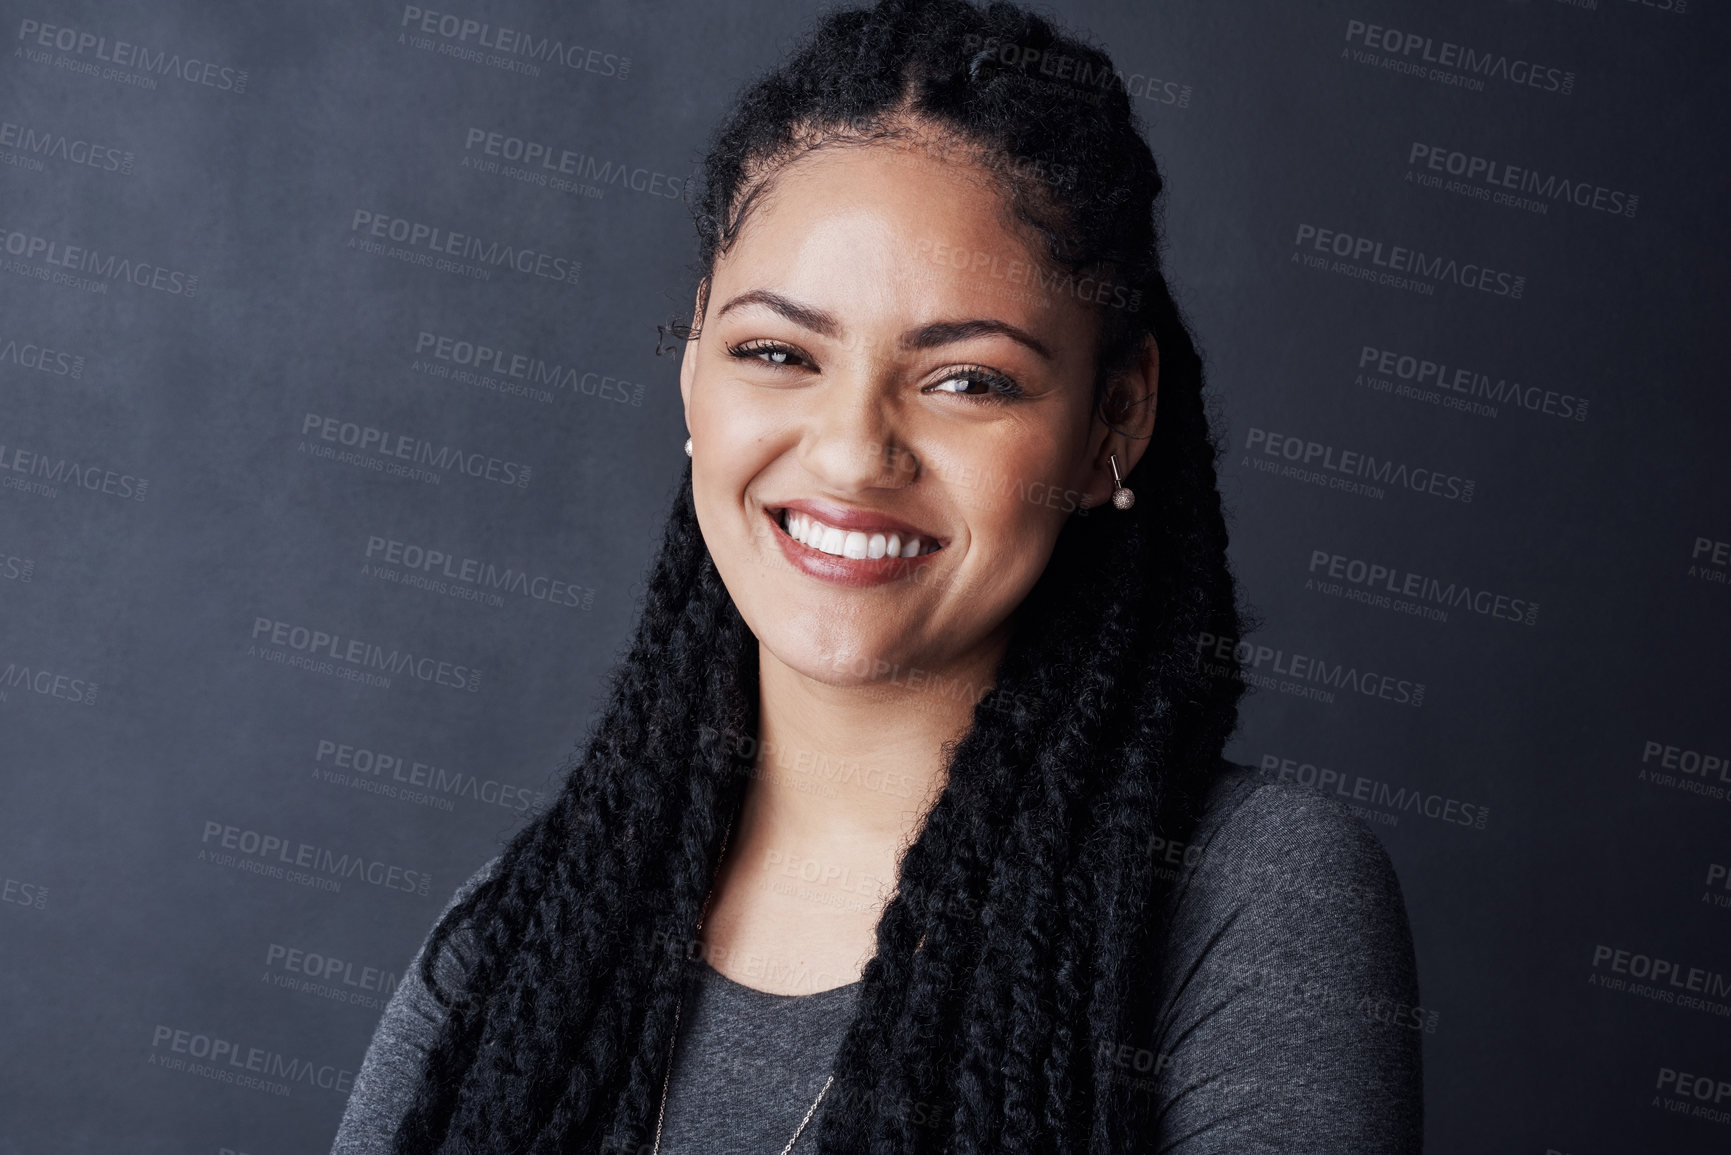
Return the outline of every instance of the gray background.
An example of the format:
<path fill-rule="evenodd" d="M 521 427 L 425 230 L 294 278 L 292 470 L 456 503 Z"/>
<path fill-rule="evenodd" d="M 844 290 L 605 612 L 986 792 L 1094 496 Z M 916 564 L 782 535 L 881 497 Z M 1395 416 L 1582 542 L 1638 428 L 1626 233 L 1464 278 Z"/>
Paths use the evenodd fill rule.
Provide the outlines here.
<path fill-rule="evenodd" d="M 0 97 L 0 1144 L 4 1152 L 324 1152 L 383 1000 L 449 892 L 498 847 L 580 737 L 629 621 L 682 457 L 676 359 L 655 356 L 656 325 L 688 309 L 694 239 L 683 203 L 650 189 L 683 179 L 738 85 L 773 62 L 815 9 L 801 4 L 458 2 L 423 7 L 595 50 L 532 75 L 449 54 L 462 38 L 408 39 L 401 4 L 3 2 Z M 1204 346 L 1224 422 L 1235 557 L 1270 650 L 1230 755 L 1350 794 L 1399 866 L 1422 970 L 1428 1137 L 1434 1151 L 1703 1152 L 1731 1145 L 1731 1091 L 1706 1115 L 1663 1072 L 1731 1081 L 1731 769 L 1724 687 L 1731 515 L 1725 495 L 1726 377 L 1712 314 L 1724 315 L 1726 17 L 1699 1 L 1060 4 L 1053 11 L 1104 44 L 1132 85 L 1169 183 L 1170 268 Z M 581 265 L 574 284 L 491 265 L 482 279 L 351 246 L 356 211 L 414 221 Z M 1431 277 L 1427 293 L 1306 266 L 1306 224 L 1525 277 L 1519 299 Z M 1473 481 L 1471 503 L 1394 486 L 1372 497 L 1257 468 L 1268 431 Z M 1420 183 L 1416 143 L 1639 199 L 1630 215 L 1540 196 L 1542 213 Z M 303 432 L 310 413 L 530 468 L 526 486 L 437 468 L 432 481 L 308 452 L 346 447 Z M 1503 402 L 1480 414 L 1377 387 L 1367 346 L 1586 402 L 1583 420 Z M 1354 56 L 1353 20 L 1538 65 L 1564 94 L 1491 76 L 1477 90 Z M 1318 552 L 1537 605 L 1529 623 L 1455 604 L 1441 621 L 1321 588 Z M 645 185 L 593 181 L 600 196 L 464 166 L 471 129 L 567 148 Z M 433 661 L 382 686 L 291 664 L 274 622 Z M 1337 691 L 1329 702 L 1280 672 L 1297 653 L 1424 687 L 1421 705 Z M 538 360 L 551 380 L 537 396 L 504 371 L 465 381 L 434 353 L 444 338 Z M 410 584 L 372 539 L 450 555 L 445 588 Z M 211 1046 L 285 1078 L 252 1087 L 206 1076 L 196 1056 Z M 477 602 L 462 559 L 534 581 Z"/>

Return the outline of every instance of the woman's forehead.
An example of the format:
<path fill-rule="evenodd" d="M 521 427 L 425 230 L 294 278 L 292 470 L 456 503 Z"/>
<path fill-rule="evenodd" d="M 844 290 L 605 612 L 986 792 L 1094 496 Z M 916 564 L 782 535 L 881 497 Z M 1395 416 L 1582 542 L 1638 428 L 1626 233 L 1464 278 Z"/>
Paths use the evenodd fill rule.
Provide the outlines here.
<path fill-rule="evenodd" d="M 1001 235 L 1024 245 L 1031 239 L 1019 236 L 999 185 L 985 169 L 952 152 L 932 151 L 919 142 L 883 142 L 866 144 L 834 143 L 802 154 L 784 163 L 759 181 L 741 217 L 737 240 L 744 240 L 755 226 L 762 232 L 765 217 L 781 229 L 811 227 L 844 212 L 874 212 L 894 219 L 900 227 L 941 226 L 951 229 L 967 228 L 985 238 Z"/>
<path fill-rule="evenodd" d="M 773 176 L 745 213 L 733 244 L 717 260 L 715 281 L 723 299 L 749 289 L 769 287 L 801 299 L 825 298 L 841 304 L 914 304 L 984 307 L 1023 327 L 1074 326 L 1083 312 L 1073 297 L 1046 291 L 1053 279 L 1036 234 L 1008 213 L 1001 191 L 987 173 L 949 153 L 931 154 L 920 148 L 877 144 L 826 148 L 799 158 Z"/>

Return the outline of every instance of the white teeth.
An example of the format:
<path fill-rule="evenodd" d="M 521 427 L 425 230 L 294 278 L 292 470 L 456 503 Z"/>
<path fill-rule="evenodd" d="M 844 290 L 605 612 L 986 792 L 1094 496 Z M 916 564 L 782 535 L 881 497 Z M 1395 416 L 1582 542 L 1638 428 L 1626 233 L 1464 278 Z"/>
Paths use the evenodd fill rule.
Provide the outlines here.
<path fill-rule="evenodd" d="M 886 534 L 844 530 L 827 525 L 808 515 L 794 510 L 783 510 L 782 526 L 795 540 L 826 553 L 853 559 L 877 559 L 885 556 L 911 558 L 928 551 L 919 537 L 911 535 L 904 540 L 899 533 Z"/>

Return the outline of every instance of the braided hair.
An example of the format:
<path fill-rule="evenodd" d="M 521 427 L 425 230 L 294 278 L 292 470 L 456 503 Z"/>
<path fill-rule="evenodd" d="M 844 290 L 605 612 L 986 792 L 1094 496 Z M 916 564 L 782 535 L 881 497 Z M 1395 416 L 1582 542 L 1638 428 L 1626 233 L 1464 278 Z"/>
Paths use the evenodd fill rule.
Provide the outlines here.
<path fill-rule="evenodd" d="M 1162 275 L 1157 201 L 1163 182 L 1110 58 L 1012 3 L 888 0 L 872 8 L 831 13 L 781 66 L 750 85 L 712 138 L 694 211 L 699 239 L 699 301 L 753 201 L 780 170 L 807 150 L 906 137 L 912 125 L 956 143 L 992 179 L 1006 209 L 1043 243 L 1046 285 L 1103 284 L 1094 404 L 1150 334 L 1160 349 L 1158 415 L 1146 450 L 1126 480 L 1139 496 L 1131 510 L 1072 515 L 1024 606 L 992 687 L 947 755 L 946 783 L 900 861 L 822 1111 L 805 1141 L 817 1152 L 1100 1153 L 1131 1150 L 1148 1119 L 1150 1100 L 1114 1076 L 1113 1054 L 1152 1033 L 1151 979 L 1162 949 L 1155 911 L 1164 885 L 1149 852 L 1154 832 L 1186 830 L 1235 724 L 1244 683 L 1235 662 L 1199 663 L 1199 638 L 1241 634 L 1199 354 Z M 604 705 L 551 801 L 510 838 L 493 871 L 438 922 L 422 955 L 420 977 L 448 1010 L 395 1143 L 400 1155 L 648 1150 L 686 959 L 753 766 L 738 753 L 757 728 L 757 649 L 699 534 L 688 462 L 651 570 L 630 648 L 613 670 Z M 435 972 L 460 933 L 469 948 L 463 982 L 446 990 Z"/>

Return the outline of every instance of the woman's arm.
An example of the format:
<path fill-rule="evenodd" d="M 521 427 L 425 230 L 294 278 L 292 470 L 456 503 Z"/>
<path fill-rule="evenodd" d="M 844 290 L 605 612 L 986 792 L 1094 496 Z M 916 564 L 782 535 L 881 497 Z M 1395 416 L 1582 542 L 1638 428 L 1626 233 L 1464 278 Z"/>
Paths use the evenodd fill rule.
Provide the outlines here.
<path fill-rule="evenodd" d="M 424 939 L 382 1014 L 355 1080 L 330 1155 L 390 1155 L 393 1149 L 393 1136 L 418 1087 L 426 1055 L 437 1039 L 447 1013 L 420 978 L 419 967 L 427 945 Z M 459 989 L 465 978 L 468 960 L 461 935 L 452 935 L 435 969 L 444 990 Z M 458 888 L 441 912 L 440 918 L 487 876 L 499 859 L 491 859 Z"/>
<path fill-rule="evenodd" d="M 1242 767 L 1216 790 L 1232 804 L 1209 831 L 1199 828 L 1192 866 L 1175 891 L 1153 1077 L 1140 1082 L 1156 1097 L 1154 1150 L 1166 1155 L 1247 1155 L 1255 1152 L 1414 1153 L 1422 1148 L 1422 1037 L 1435 1027 L 1434 1014 L 1420 1008 L 1412 937 L 1399 882 L 1386 852 L 1370 828 L 1336 799 L 1310 788 L 1269 781 Z"/>

